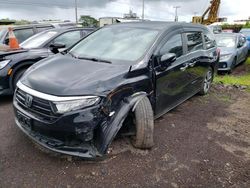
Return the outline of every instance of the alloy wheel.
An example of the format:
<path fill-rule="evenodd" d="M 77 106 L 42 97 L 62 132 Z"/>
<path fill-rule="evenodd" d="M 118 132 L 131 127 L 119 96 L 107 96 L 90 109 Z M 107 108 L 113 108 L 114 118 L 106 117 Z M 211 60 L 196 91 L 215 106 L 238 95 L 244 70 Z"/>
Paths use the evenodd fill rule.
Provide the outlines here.
<path fill-rule="evenodd" d="M 204 83 L 204 90 L 206 94 L 209 90 L 211 86 L 212 80 L 213 75 L 212 77 L 212 71 L 208 71 L 205 78 Z"/>

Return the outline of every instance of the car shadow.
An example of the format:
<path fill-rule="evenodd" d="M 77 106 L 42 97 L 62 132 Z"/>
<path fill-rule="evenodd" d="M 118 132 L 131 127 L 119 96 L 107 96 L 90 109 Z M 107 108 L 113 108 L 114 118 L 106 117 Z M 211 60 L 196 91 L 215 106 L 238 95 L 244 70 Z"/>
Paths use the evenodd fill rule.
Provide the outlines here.
<path fill-rule="evenodd" d="M 0 107 L 3 105 L 7 104 L 11 104 L 13 99 L 13 96 L 0 96 Z"/>

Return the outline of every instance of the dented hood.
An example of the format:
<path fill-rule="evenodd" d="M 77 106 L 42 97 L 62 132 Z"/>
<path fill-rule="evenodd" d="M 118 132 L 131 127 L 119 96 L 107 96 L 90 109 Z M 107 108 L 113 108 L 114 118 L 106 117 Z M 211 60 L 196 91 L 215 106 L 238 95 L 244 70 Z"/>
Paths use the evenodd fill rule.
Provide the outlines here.
<path fill-rule="evenodd" d="M 121 65 L 115 65 L 101 62 L 97 62 L 86 60 L 82 60 L 76 59 L 68 55 L 61 55 L 61 54 L 44 60 L 30 68 L 25 74 L 21 80 L 23 84 L 35 90 L 45 93 L 58 96 L 93 95 L 104 95 L 109 92 L 114 88 L 120 83 L 122 82 L 124 77 L 129 70 L 129 66 Z"/>

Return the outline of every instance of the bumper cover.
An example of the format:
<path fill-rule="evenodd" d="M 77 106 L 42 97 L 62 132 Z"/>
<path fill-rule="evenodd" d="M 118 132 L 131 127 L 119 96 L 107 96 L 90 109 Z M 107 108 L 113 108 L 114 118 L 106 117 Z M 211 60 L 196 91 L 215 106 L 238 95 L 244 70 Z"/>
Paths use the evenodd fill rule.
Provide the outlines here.
<path fill-rule="evenodd" d="M 84 145 L 81 147 L 70 147 L 64 144 L 62 141 L 47 137 L 35 132 L 30 129 L 24 128 L 19 121 L 15 117 L 15 121 L 18 127 L 30 138 L 38 144 L 54 152 L 78 157 L 90 159 L 91 158 L 95 158 L 98 156 L 100 157 L 101 155 L 96 151 L 95 147 L 88 145 Z"/>
<path fill-rule="evenodd" d="M 97 109 L 93 108 L 83 110 L 80 112 L 59 118 L 56 122 L 49 124 L 40 120 L 32 114 L 31 114 L 20 107 L 14 99 L 15 123 L 25 134 L 35 142 L 40 145 L 54 152 L 83 158 L 90 159 L 104 156 L 98 150 L 94 144 L 93 132 L 95 127 L 99 124 L 94 119 L 94 115 L 92 120 L 89 115 L 94 113 Z M 27 121 L 19 118 L 20 114 L 21 114 L 23 118 L 27 118 Z M 62 139 L 67 136 L 73 139 L 71 140 Z M 94 128 L 89 129 L 90 126 Z M 84 119 L 84 114 L 86 115 Z M 29 121 L 29 123 L 26 122 Z"/>

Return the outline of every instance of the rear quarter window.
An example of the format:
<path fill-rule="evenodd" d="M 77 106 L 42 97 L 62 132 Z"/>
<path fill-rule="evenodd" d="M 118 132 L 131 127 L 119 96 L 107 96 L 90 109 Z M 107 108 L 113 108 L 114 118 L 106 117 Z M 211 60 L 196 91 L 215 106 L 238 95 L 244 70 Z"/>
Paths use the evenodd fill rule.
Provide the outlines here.
<path fill-rule="evenodd" d="M 187 46 L 188 52 L 193 52 L 198 50 L 202 50 L 203 49 L 203 45 L 202 32 L 187 32 L 189 33 L 185 33 L 187 42 Z"/>

